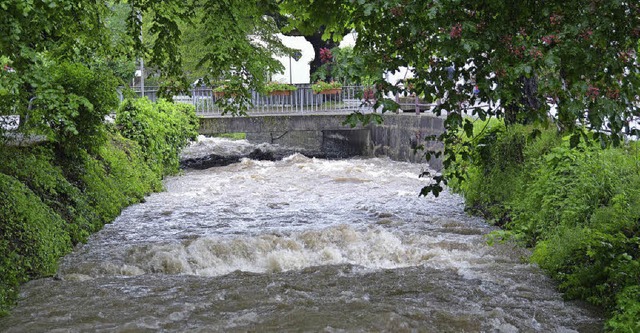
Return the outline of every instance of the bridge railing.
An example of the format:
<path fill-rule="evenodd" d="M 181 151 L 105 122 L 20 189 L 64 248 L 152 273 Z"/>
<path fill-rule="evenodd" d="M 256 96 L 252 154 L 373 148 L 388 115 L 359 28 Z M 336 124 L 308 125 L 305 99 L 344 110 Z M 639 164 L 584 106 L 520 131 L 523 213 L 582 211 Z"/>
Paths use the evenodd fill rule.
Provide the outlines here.
<path fill-rule="evenodd" d="M 282 95 L 266 95 L 255 91 L 251 92 L 252 107 L 246 112 L 250 114 L 275 114 L 310 113 L 348 113 L 359 111 L 364 113 L 373 112 L 372 106 L 374 101 L 370 93 L 365 93 L 365 87 L 359 86 L 343 86 L 339 92 L 327 94 L 317 94 L 313 92 L 310 85 L 296 85 L 297 89 L 286 96 Z M 196 87 L 191 90 L 190 95 L 174 96 L 173 101 L 191 104 L 196 107 L 196 114 L 204 116 L 220 116 L 224 110 L 215 102 L 226 97 L 216 94 L 211 88 L 203 87 Z M 157 98 L 157 88 L 147 87 L 143 95 L 153 101 Z M 143 96 L 138 87 L 133 90 L 140 96 Z M 364 98 L 368 94 L 370 98 Z"/>

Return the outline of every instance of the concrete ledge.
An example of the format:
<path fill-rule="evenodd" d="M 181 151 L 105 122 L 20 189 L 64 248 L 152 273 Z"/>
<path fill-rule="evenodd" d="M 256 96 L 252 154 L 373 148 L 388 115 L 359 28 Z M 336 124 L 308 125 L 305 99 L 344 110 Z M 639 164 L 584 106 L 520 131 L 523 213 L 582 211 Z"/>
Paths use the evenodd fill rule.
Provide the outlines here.
<path fill-rule="evenodd" d="M 296 131 L 348 130 L 352 128 L 348 125 L 341 124 L 346 120 L 346 114 L 304 114 L 300 115 L 262 115 L 246 117 L 206 117 L 200 118 L 200 128 L 199 133 L 205 135 L 212 135 L 224 133 L 242 132 L 243 133 L 260 133 Z M 361 129 L 364 127 L 359 126 L 354 129 Z"/>
<path fill-rule="evenodd" d="M 399 114 L 385 113 L 382 124 L 359 125 L 354 128 L 342 124 L 346 119 L 346 114 L 265 115 L 242 117 L 214 117 L 200 118 L 200 134 L 209 135 L 237 132 L 247 133 L 247 140 L 255 142 L 267 142 L 314 151 L 322 151 L 332 156 L 343 157 L 358 155 L 365 156 L 387 156 L 394 160 L 419 163 L 425 163 L 424 151 L 415 151 L 416 147 L 423 146 L 428 150 L 442 151 L 443 147 L 440 142 L 425 141 L 426 137 L 441 134 L 444 130 L 444 119 L 431 114 L 403 113 Z M 441 168 L 441 161 L 432 160 L 428 163 L 435 169 Z"/>

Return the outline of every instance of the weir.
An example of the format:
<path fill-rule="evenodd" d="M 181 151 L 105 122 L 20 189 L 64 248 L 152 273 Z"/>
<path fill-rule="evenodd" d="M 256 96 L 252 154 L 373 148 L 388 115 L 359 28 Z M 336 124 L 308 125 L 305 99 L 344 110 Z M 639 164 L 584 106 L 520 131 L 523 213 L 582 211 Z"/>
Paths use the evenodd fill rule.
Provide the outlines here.
<path fill-rule="evenodd" d="M 370 157 L 387 156 L 393 160 L 411 162 L 427 162 L 423 154 L 415 152 L 415 148 L 421 145 L 430 150 L 441 150 L 443 146 L 439 142 L 425 141 L 426 137 L 442 134 L 444 127 L 444 118 L 430 114 L 383 114 L 383 124 L 370 124 L 353 127 L 344 124 L 346 114 L 324 114 L 264 115 L 254 115 L 243 117 L 233 117 L 215 116 L 201 117 L 199 133 L 203 135 L 214 135 L 226 133 L 245 133 L 249 142 L 277 144 L 287 147 L 294 147 L 309 151 L 321 151 L 325 156 L 339 158 L 354 156 L 365 156 Z M 440 169 L 440 161 L 432 159 L 429 166 Z"/>

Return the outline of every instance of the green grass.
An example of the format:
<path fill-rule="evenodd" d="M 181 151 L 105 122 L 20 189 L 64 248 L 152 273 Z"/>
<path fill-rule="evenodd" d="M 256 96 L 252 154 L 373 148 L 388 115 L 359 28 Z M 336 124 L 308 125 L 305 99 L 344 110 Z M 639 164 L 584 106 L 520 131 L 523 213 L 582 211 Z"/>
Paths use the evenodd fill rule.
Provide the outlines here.
<path fill-rule="evenodd" d="M 223 133 L 215 135 L 215 137 L 226 138 L 234 140 L 242 140 L 246 139 L 246 133 L 236 132 L 238 133 Z"/>

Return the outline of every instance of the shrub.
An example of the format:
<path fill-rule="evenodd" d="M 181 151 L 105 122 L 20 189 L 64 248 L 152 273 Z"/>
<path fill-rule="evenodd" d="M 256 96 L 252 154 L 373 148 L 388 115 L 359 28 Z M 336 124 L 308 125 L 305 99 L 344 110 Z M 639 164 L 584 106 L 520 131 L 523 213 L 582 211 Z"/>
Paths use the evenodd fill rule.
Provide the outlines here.
<path fill-rule="evenodd" d="M 155 104 L 146 99 L 124 100 L 118 111 L 116 118 L 116 124 L 123 136 L 137 142 L 141 147 L 145 160 L 155 173 L 163 176 L 177 173 L 179 169 L 179 151 L 197 136 L 198 119 L 195 114 L 195 110 L 192 105 L 184 104 L 174 104 L 164 100 L 160 100 Z"/>
<path fill-rule="evenodd" d="M 67 222 L 64 227 L 70 237 L 73 244 L 85 241 L 91 232 L 97 231 L 102 224 L 99 217 L 86 200 L 81 190 L 72 184 L 66 177 L 63 169 L 55 164 L 55 156 L 52 150 L 46 147 L 41 146 L 31 148 L 5 147 L 0 154 L 0 172 L 10 175 L 25 185 L 48 206 Z"/>
<path fill-rule="evenodd" d="M 113 111 L 118 105 L 118 99 L 116 90 L 118 81 L 109 71 L 95 71 L 79 63 L 60 62 L 62 63 L 49 63 L 40 67 L 38 75 L 43 80 L 37 87 L 32 120 L 35 124 L 46 125 L 40 129 L 44 129 L 50 139 L 58 144 L 58 148 L 68 155 L 73 155 L 77 150 L 82 149 L 90 151 L 105 141 L 104 122 L 105 116 Z"/>
<path fill-rule="evenodd" d="M 640 162 L 635 143 L 625 147 L 603 149 L 584 143 L 575 148 L 570 148 L 570 138 L 560 138 L 554 130 L 541 130 L 524 126 L 492 126 L 478 121 L 475 133 L 479 135 L 471 140 L 461 138 L 455 149 L 458 154 L 467 153 L 472 159 L 460 160 L 450 169 L 462 171 L 466 177 L 462 182 L 452 183 L 452 188 L 464 195 L 467 207 L 499 222 L 507 230 L 494 233 L 491 240 L 508 236 L 534 248 L 531 259 L 558 281 L 560 289 L 570 298 L 578 298 L 603 307 L 610 315 L 606 328 L 627 333 L 637 331 L 640 308 L 640 210 Z M 531 133 L 540 133 L 534 140 Z"/>

